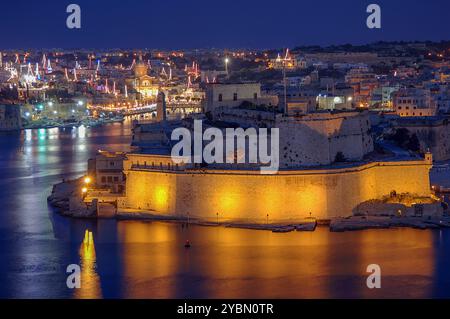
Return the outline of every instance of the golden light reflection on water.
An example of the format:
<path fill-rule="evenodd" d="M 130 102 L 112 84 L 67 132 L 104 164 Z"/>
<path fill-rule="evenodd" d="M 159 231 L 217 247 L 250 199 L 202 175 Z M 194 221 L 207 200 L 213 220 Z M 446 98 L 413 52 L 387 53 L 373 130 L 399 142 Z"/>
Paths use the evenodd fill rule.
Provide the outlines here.
<path fill-rule="evenodd" d="M 140 298 L 148 296 L 155 298 L 170 298 L 175 294 L 174 287 L 171 283 L 170 277 L 177 273 L 180 266 L 179 257 L 176 248 L 171 244 L 177 242 L 178 233 L 174 231 L 172 224 L 161 223 L 157 227 L 153 227 L 148 223 L 122 222 L 118 224 L 118 231 L 119 239 L 126 244 L 123 252 L 124 258 L 124 275 L 128 283 L 125 288 L 124 294 L 128 298 Z"/>
<path fill-rule="evenodd" d="M 100 282 L 100 278 L 97 272 L 96 267 L 96 254 L 94 242 L 92 237 L 92 233 L 86 232 L 85 237 L 80 247 L 79 251 L 81 272 L 80 276 L 81 280 L 81 286 L 79 289 L 75 289 L 74 297 L 78 299 L 93 299 L 102 298 L 102 292 Z"/>
<path fill-rule="evenodd" d="M 273 233 L 268 231 L 260 231 L 219 227 L 205 227 L 197 226 L 183 227 L 179 224 L 162 223 L 120 222 L 118 228 L 123 247 L 125 296 L 133 298 L 163 298 L 186 297 L 229 298 L 314 298 L 351 297 L 417 297 L 430 295 L 430 281 L 434 274 L 434 251 L 432 245 L 433 232 L 410 229 L 375 230 L 341 233 L 332 233 L 326 228 L 319 228 L 314 232 Z M 366 287 L 367 266 L 374 263 L 380 265 L 382 270 L 382 290 L 371 290 Z M 187 250 L 183 244 L 187 238 L 193 246 Z"/>
<path fill-rule="evenodd" d="M 432 294 L 432 287 L 431 282 L 435 272 L 435 250 L 433 246 L 433 231 L 427 231 L 401 228 L 394 231 L 384 230 L 365 232 L 361 232 L 360 237 L 360 246 L 359 263 L 364 265 L 377 264 L 377 260 L 381 260 L 378 264 L 380 265 L 382 273 L 382 290 L 373 290 L 361 289 L 360 294 L 364 297 L 381 297 L 383 292 L 390 291 L 390 293 L 395 293 L 396 285 L 401 284 L 407 285 L 408 289 L 402 294 L 397 294 L 398 297 L 417 298 L 425 298 Z"/>

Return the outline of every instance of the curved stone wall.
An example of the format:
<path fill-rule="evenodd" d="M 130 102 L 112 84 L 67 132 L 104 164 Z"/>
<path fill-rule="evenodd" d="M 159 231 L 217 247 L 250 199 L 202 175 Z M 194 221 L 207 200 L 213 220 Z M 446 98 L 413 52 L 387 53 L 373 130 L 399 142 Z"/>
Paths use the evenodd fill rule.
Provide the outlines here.
<path fill-rule="evenodd" d="M 301 219 L 310 216 L 323 219 L 350 215 L 359 203 L 372 199 L 379 199 L 391 192 L 416 194 L 422 196 L 430 196 L 429 171 L 431 164 L 428 160 L 422 161 L 408 161 L 378 162 L 336 169 L 281 171 L 275 175 L 260 175 L 259 171 L 201 170 L 159 170 L 125 165 L 127 182 L 126 189 L 126 197 L 119 202 L 119 208 L 130 208 L 151 211 L 157 214 L 195 217 L 216 222 L 218 216 L 221 221 L 262 222 L 274 222 Z M 132 155 L 128 161 L 133 160 Z"/>

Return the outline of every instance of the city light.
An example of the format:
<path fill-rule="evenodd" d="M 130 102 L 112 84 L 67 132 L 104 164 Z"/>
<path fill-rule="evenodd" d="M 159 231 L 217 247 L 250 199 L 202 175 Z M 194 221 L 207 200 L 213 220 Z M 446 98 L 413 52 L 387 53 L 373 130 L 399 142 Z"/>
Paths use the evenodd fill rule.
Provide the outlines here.
<path fill-rule="evenodd" d="M 88 176 L 84 178 L 84 183 L 86 184 L 90 184 L 92 180 L 90 180 L 92 179 Z"/>
<path fill-rule="evenodd" d="M 84 186 L 81 190 L 83 194 L 87 193 L 88 189 L 85 187 Z"/>

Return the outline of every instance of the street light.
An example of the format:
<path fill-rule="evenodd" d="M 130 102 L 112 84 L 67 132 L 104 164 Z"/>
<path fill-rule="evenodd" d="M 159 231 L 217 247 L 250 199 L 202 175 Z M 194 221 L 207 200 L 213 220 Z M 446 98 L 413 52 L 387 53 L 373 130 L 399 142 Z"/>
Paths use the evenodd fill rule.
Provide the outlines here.
<path fill-rule="evenodd" d="M 86 184 L 90 184 L 92 180 L 89 176 L 86 176 L 84 179 L 84 183 Z"/>
<path fill-rule="evenodd" d="M 86 187 L 83 187 L 81 190 L 83 194 L 86 194 L 88 190 Z"/>
<path fill-rule="evenodd" d="M 227 56 L 225 59 L 225 70 L 228 76 L 228 67 L 229 59 Z"/>

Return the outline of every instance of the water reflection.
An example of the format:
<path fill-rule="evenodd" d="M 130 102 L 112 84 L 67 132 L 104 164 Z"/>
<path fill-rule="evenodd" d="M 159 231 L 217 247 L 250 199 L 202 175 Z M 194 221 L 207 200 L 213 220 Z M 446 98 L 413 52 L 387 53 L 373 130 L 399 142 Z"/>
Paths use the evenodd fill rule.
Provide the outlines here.
<path fill-rule="evenodd" d="M 124 265 L 123 284 L 125 297 L 154 298 L 176 297 L 181 298 L 319 298 L 342 297 L 350 298 L 361 297 L 424 297 L 432 295 L 433 279 L 436 275 L 433 243 L 434 232 L 409 229 L 387 230 L 375 230 L 347 233 L 331 233 L 325 228 L 319 228 L 315 233 L 299 233 L 277 234 L 269 232 L 215 227 L 190 226 L 186 229 L 177 224 L 131 222 L 118 222 L 117 227 Z M 371 290 L 366 287 L 367 266 L 374 263 L 379 264 L 382 270 L 382 290 Z M 188 237 L 193 246 L 188 250 L 182 245 Z"/>
<path fill-rule="evenodd" d="M 91 232 L 86 231 L 84 239 L 79 249 L 80 261 L 81 272 L 80 276 L 81 286 L 79 289 L 75 289 L 75 293 L 74 297 L 80 299 L 96 299 L 102 297 L 99 275 L 97 274 L 96 255 L 95 247 L 93 237 Z"/>

